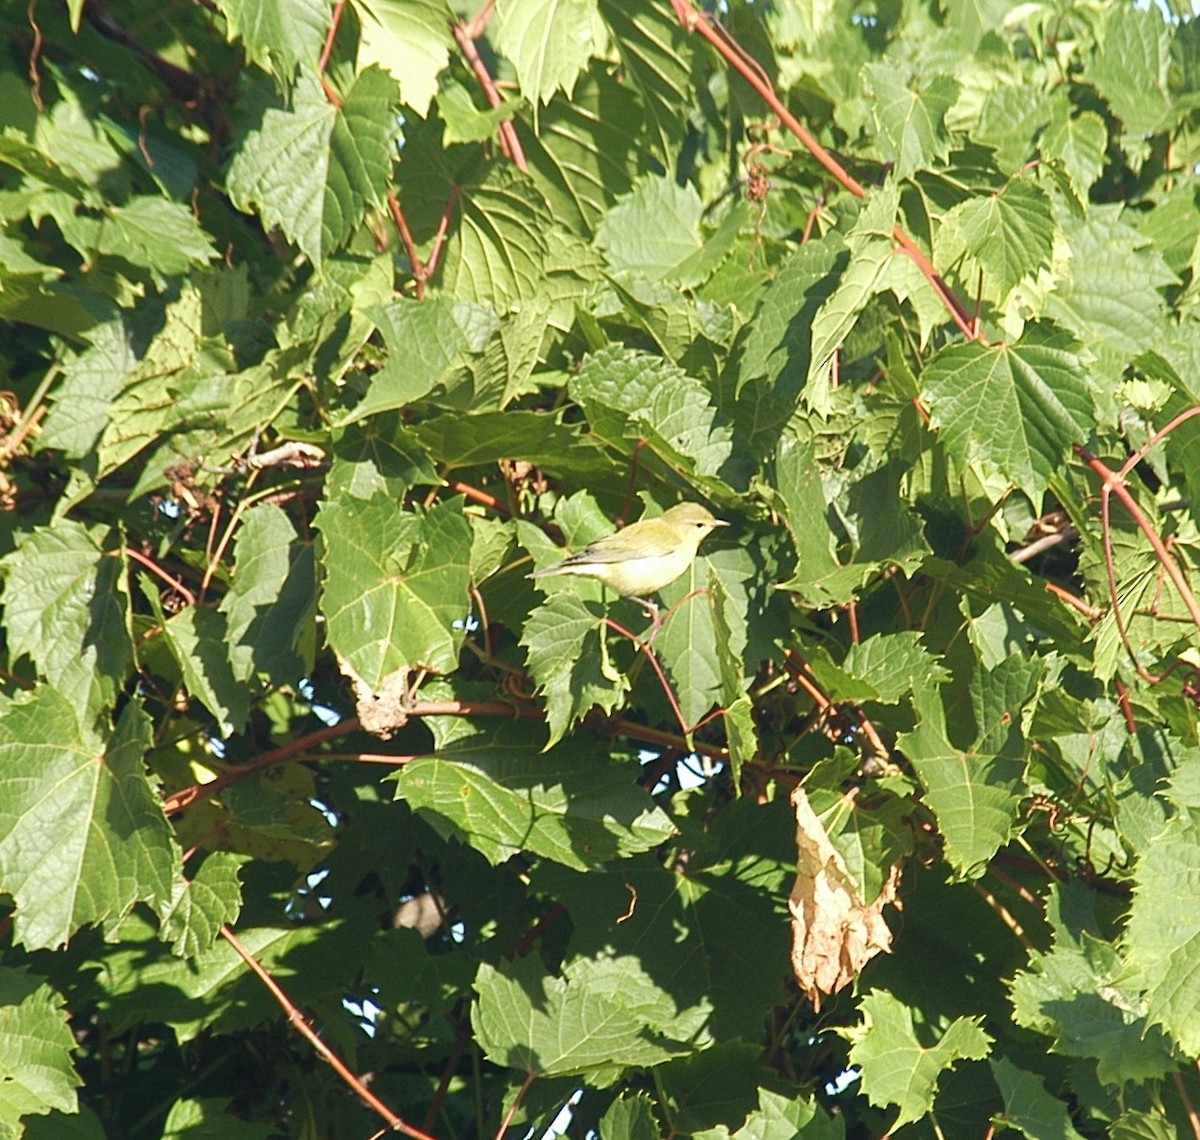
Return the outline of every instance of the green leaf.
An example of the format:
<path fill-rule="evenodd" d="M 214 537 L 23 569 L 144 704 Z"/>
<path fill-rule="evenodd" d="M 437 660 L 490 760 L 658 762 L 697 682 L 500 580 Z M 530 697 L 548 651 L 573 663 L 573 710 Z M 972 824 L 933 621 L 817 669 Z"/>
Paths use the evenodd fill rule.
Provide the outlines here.
<path fill-rule="evenodd" d="M 151 1019 L 171 1027 L 181 1041 L 191 1042 L 206 1028 L 215 1028 L 221 1037 L 261 1025 L 279 1006 L 227 940 L 221 939 L 192 959 L 178 958 L 156 940 L 156 932 L 139 923 L 135 914 L 122 929 L 122 945 L 106 955 L 109 968 L 105 989 L 111 1023 L 121 1030 Z M 305 1005 L 327 1001 L 339 1005 L 344 996 L 344 982 L 334 980 L 334 962 L 341 969 L 357 969 L 368 942 L 348 919 L 335 919 L 316 926 L 242 927 L 236 934 L 241 944 L 285 989 L 291 999 Z"/>
<path fill-rule="evenodd" d="M 402 298 L 370 310 L 369 314 L 381 332 L 390 357 L 384 368 L 373 376 L 365 397 L 342 422 L 345 426 L 381 412 L 403 408 L 425 397 L 439 384 L 448 383 L 470 354 L 479 352 L 500 325 L 492 310 L 469 302 L 438 298 L 420 302 Z M 410 348 L 415 342 L 424 345 L 423 353 L 415 359 Z"/>
<path fill-rule="evenodd" d="M 142 762 L 150 743 L 150 722 L 137 703 L 128 704 L 111 738 L 80 729 L 69 699 L 46 685 L 15 701 L 5 701 L 0 728 L 0 888 L 16 901 L 15 940 L 30 948 L 61 946 L 79 927 L 100 922 L 111 932 L 139 900 L 160 910 L 169 903 L 179 871 L 180 855 Z"/>
<path fill-rule="evenodd" d="M 445 250 L 441 277 L 443 288 L 454 297 L 469 299 L 503 314 L 517 304 L 544 296 L 551 249 L 549 233 L 556 226 L 544 200 L 529 178 L 506 166 L 496 166 L 479 182 L 462 188 L 455 201 L 456 226 Z"/>
<path fill-rule="evenodd" d="M 1022 1069 L 1004 1057 L 990 1057 L 989 1064 L 1004 1099 L 1005 1109 L 999 1122 L 1020 1132 L 1030 1140 L 1082 1140 L 1082 1135 L 1073 1127 L 1068 1114 L 1067 1105 L 1051 1096 L 1038 1076 Z"/>
<path fill-rule="evenodd" d="M 714 612 L 714 602 L 701 593 L 710 577 L 706 561 L 701 558 L 696 560 L 680 580 L 686 600 L 680 600 L 666 617 L 653 646 L 666 669 L 683 716 L 684 725 L 690 732 L 719 701 L 722 693 L 720 651 L 718 647 L 718 623 L 723 621 Z"/>
<path fill-rule="evenodd" d="M 415 428 L 411 434 L 446 473 L 504 459 L 520 459 L 556 475 L 583 481 L 610 475 L 617 465 L 604 452 L 597 441 L 574 426 L 563 423 L 560 415 L 536 411 L 511 410 L 502 412 L 484 412 L 468 416 L 441 416 L 426 421 Z"/>
<path fill-rule="evenodd" d="M 136 331 L 133 320 L 128 317 L 99 324 L 89 335 L 90 344 L 77 354 L 69 355 L 63 368 L 64 380 L 54 388 L 55 399 L 45 420 L 39 442 L 41 447 L 62 451 L 70 457 L 80 458 L 92 450 L 104 427 L 110 403 L 121 389 L 123 378 L 135 370 L 139 361 L 138 350 L 145 351 L 143 339 Z"/>
<path fill-rule="evenodd" d="M 741 657 L 735 644 L 734 623 L 739 616 L 734 610 L 734 621 L 729 620 L 730 609 L 728 595 L 720 577 L 710 569 L 708 577 L 708 600 L 720 677 L 720 701 L 724 714 L 722 720 L 729 749 L 734 789 L 740 787 L 741 766 L 758 758 L 759 744 L 753 713 L 753 703 L 748 693 Z"/>
<path fill-rule="evenodd" d="M 1021 675 L 1013 657 L 995 679 L 981 670 L 976 679 L 977 742 L 968 750 L 956 749 L 948 739 L 942 700 L 932 685 L 921 686 L 914 695 L 913 705 L 920 718 L 916 730 L 897 736 L 897 747 L 909 760 L 925 788 L 924 798 L 936 816 L 945 845 L 946 860 L 963 876 L 978 877 L 994 853 L 1007 841 L 1013 829 L 1024 788 L 1025 758 L 1019 747 L 1021 741 L 1017 719 L 1029 682 Z"/>
<path fill-rule="evenodd" d="M 827 694 L 834 700 L 875 701 L 885 704 L 895 704 L 909 693 L 924 688 L 928 682 L 940 684 L 950 680 L 950 674 L 940 662 L 929 653 L 922 642 L 922 635 L 915 631 L 876 634 L 857 644 L 851 645 L 839 666 L 822 655 L 812 655 L 809 666 Z"/>
<path fill-rule="evenodd" d="M 1161 290 L 1178 280 L 1150 241 L 1122 219 L 1120 205 L 1093 207 L 1085 219 L 1063 218 L 1062 227 L 1071 251 L 1070 273 L 1047 298 L 1047 313 L 1075 334 L 1106 364 L 1106 372 L 1114 377 L 1120 374 L 1129 358 L 1154 346 L 1166 335 L 1164 316 L 1166 309 Z M 1102 354 L 1102 350 L 1112 356 L 1111 364 Z"/>
<path fill-rule="evenodd" d="M 628 683 L 609 661 L 603 626 L 603 612 L 593 603 L 584 602 L 567 588 L 555 592 L 529 616 L 521 641 L 527 652 L 528 669 L 545 701 L 550 745 L 560 741 L 570 727 L 595 706 L 609 713 L 621 702 L 628 689 Z"/>
<path fill-rule="evenodd" d="M 444 394 L 436 393 L 434 399 L 443 406 L 477 410 L 501 410 L 518 398 L 536 391 L 539 385 L 533 375 L 539 361 L 550 318 L 549 305 L 534 302 L 506 315 L 479 355 L 469 362 L 461 383 L 449 387 Z"/>
<path fill-rule="evenodd" d="M 573 99 L 556 98 L 538 112 L 535 132 L 529 111 L 518 122 L 519 135 L 532 176 L 560 223 L 587 235 L 617 197 L 631 189 L 635 175 L 648 164 L 641 136 L 642 114 L 636 94 L 597 60 L 591 68 L 576 82 Z"/>
<path fill-rule="evenodd" d="M 1053 116 L 1041 139 L 1042 154 L 1062 162 L 1077 196 L 1082 201 L 1086 201 L 1088 193 L 1103 172 L 1108 136 L 1104 121 L 1093 111 L 1084 111 L 1073 117 L 1070 102 L 1064 99 L 1053 103 Z"/>
<path fill-rule="evenodd" d="M 923 572 L 984 606 L 1000 603 L 1013 606 L 1021 615 L 1023 637 L 1029 633 L 1067 645 L 1076 644 L 1086 626 L 1078 611 L 1059 604 L 1024 568 L 1013 563 L 1007 558 L 995 540 L 981 535 L 973 545 L 971 555 L 963 564 L 933 557 L 926 558 L 922 566 Z"/>
<path fill-rule="evenodd" d="M 601 1140 L 658 1140 L 659 1128 L 654 1116 L 651 1097 L 643 1092 L 620 1095 L 611 1104 L 600 1121 L 598 1130 Z"/>
<path fill-rule="evenodd" d="M 922 391 L 930 409 L 932 426 L 938 429 L 950 453 L 965 466 L 978 466 L 984 478 L 999 476 L 1013 483 L 1037 500 L 1073 443 L 1086 441 L 1093 425 L 1092 399 L 1080 355 L 1080 346 L 1069 334 L 1051 325 L 1030 324 L 1016 344 L 989 346 L 972 343 L 951 346 L 937 354 L 922 372 Z"/>
<path fill-rule="evenodd" d="M 880 133 L 879 142 L 883 155 L 893 166 L 894 178 L 903 179 L 949 153 L 950 139 L 944 123 L 946 113 L 958 96 L 959 84 L 949 76 L 938 75 L 923 84 L 920 91 L 915 90 L 913 76 L 902 69 L 888 63 L 874 63 L 864 68 L 863 77 L 872 99 L 872 113 Z"/>
<path fill-rule="evenodd" d="M 321 0 L 216 0 L 217 6 L 226 18 L 229 39 L 241 39 L 250 60 L 283 80 L 289 80 L 303 63 L 311 63 L 319 58 L 328 28 L 330 16 L 327 5 Z"/>
<path fill-rule="evenodd" d="M 1167 73 L 1170 60 L 1170 30 L 1159 10 L 1116 7 L 1105 11 L 1095 53 L 1086 68 L 1086 76 L 1103 94 L 1130 135 L 1146 135 L 1160 129 L 1170 110 L 1171 101 L 1167 88 Z"/>
<path fill-rule="evenodd" d="M 1096 1077 L 1105 1084 L 1118 1085 L 1131 1081 L 1156 1080 L 1171 1068 L 1172 1044 L 1159 1028 L 1149 1024 L 1135 978 L 1126 977 L 1119 949 L 1100 935 L 1091 897 L 1080 885 L 1070 884 L 1050 889 L 1047 908 L 1054 934 L 1054 945 L 1050 953 L 1034 953 L 1010 985 L 1015 1023 L 1051 1038 L 1054 1053 L 1094 1061 Z"/>
<path fill-rule="evenodd" d="M 181 672 L 184 684 L 190 696 L 201 701 L 217 721 L 223 736 L 231 735 L 243 726 L 249 712 L 249 695 L 245 686 L 234 676 L 227 650 L 227 624 L 225 615 L 212 606 L 193 605 L 185 608 L 164 623 L 163 634 Z"/>
<path fill-rule="evenodd" d="M 1134 897 L 1123 945 L 1130 969 L 1145 991 L 1145 1010 L 1149 1024 L 1161 1026 L 1188 1056 L 1200 1051 L 1200 919 L 1193 908 L 1179 905 L 1200 882 L 1200 830 L 1192 808 L 1172 820 L 1149 848 L 1140 853 L 1134 875 Z"/>
<path fill-rule="evenodd" d="M 665 0 L 599 0 L 599 12 L 607 26 L 623 66 L 634 88 L 639 94 L 653 137 L 653 148 L 661 159 L 674 154 L 686 128 L 682 97 L 690 88 L 691 48 L 686 35 Z"/>
<path fill-rule="evenodd" d="M 1024 278 L 1049 265 L 1055 232 L 1049 199 L 1039 188 L 1027 180 L 1014 180 L 996 194 L 966 200 L 947 215 L 946 224 L 956 226 L 966 249 L 989 277 L 988 285 L 995 288 L 1002 299 Z"/>
<path fill-rule="evenodd" d="M 365 420 L 336 434 L 333 440 L 333 461 L 326 482 L 326 495 L 333 500 L 345 495 L 365 500 L 383 492 L 399 502 L 414 485 L 438 483 L 439 476 L 423 446 L 395 413 L 386 413 Z"/>
<path fill-rule="evenodd" d="M 209 1136 L 219 1135 L 229 1140 L 271 1140 L 277 1133 L 272 1125 L 248 1121 L 225 1111 L 229 1098 L 207 1098 L 195 1099 L 185 1098 L 174 1102 L 164 1125 L 163 1140 L 204 1140 Z"/>
<path fill-rule="evenodd" d="M 802 1097 L 785 1096 L 761 1086 L 758 1090 L 758 1107 L 746 1117 L 744 1124 L 735 1132 L 729 1133 L 728 1129 L 720 1128 L 707 1133 L 696 1133 L 698 1140 L 725 1140 L 729 1135 L 739 1140 L 791 1140 L 801 1134 L 808 1140 L 844 1140 L 845 1130 L 838 1118 L 828 1116 L 815 1102 Z"/>
<path fill-rule="evenodd" d="M 659 593 L 667 612 L 653 645 L 675 686 L 674 690 L 688 728 L 694 727 L 722 698 L 722 693 L 732 693 L 734 702 L 755 673 L 759 659 L 766 654 L 777 615 L 771 613 L 770 603 L 755 588 L 760 572 L 752 554 L 738 547 L 717 548 L 710 538 L 708 553 L 700 553 L 687 573 Z M 746 716 L 741 717 L 744 745 L 749 746 L 754 736 L 745 737 Z"/>
<path fill-rule="evenodd" d="M 628 454 L 641 441 L 671 469 L 701 476 L 715 476 L 731 452 L 731 432 L 717 423 L 717 414 L 703 385 L 672 364 L 644 353 L 615 346 L 591 355 L 570 384 L 570 392 L 584 410 L 593 435 Z"/>
<path fill-rule="evenodd" d="M 499 125 L 512 119 L 520 101 L 506 101 L 485 111 L 477 109 L 467 88 L 452 80 L 448 80 L 439 91 L 437 99 L 437 111 L 445 123 L 444 142 L 448 145 L 462 143 L 485 142 L 495 134 Z"/>
<path fill-rule="evenodd" d="M 234 544 L 235 570 L 228 591 L 218 607 L 227 620 L 227 647 L 234 677 L 243 685 L 258 675 L 277 685 L 294 684 L 311 669 L 309 642 L 316 608 L 316 571 L 311 543 L 300 542 L 292 522 L 280 507 L 262 503 L 246 512 Z"/>
<path fill-rule="evenodd" d="M 980 1060 L 988 1055 L 993 1040 L 979 1028 L 979 1019 L 955 1018 L 932 1046 L 923 1046 L 915 1030 L 912 1011 L 886 991 L 875 990 L 867 994 L 861 1001 L 862 1025 L 845 1032 L 853 1042 L 849 1061 L 862 1069 L 862 1092 L 872 1104 L 879 1106 L 899 1106 L 900 1112 L 891 1129 L 920 1120 L 933 1108 L 936 1085 L 941 1074 L 961 1060 Z"/>
<path fill-rule="evenodd" d="M 835 556 L 821 471 L 811 440 L 800 440 L 789 434 L 783 434 L 774 455 L 771 484 L 775 488 L 777 501 L 798 557 L 798 577 L 794 581 L 817 582 L 826 576 L 838 572 L 841 568 Z"/>
<path fill-rule="evenodd" d="M 812 320 L 811 356 L 803 395 L 808 406 L 818 413 L 827 414 L 832 410 L 831 395 L 833 384 L 832 371 L 836 356 L 852 332 L 859 317 L 873 296 L 880 291 L 884 270 L 895 252 L 892 234 L 898 202 L 898 188 L 894 182 L 890 182 L 868 200 L 847 236 L 850 258 L 835 290 L 825 299 Z"/>
<path fill-rule="evenodd" d="M 971 132 L 974 140 L 994 149 L 993 162 L 1004 174 L 1015 175 L 1025 167 L 1034 153 L 1034 142 L 1051 117 L 1051 102 L 1041 76 L 1029 82 L 999 83 L 988 92 L 981 109 L 979 121 Z"/>
<path fill-rule="evenodd" d="M 96 226 L 89 249 L 98 255 L 119 257 L 133 264 L 167 275 L 181 274 L 210 261 L 216 256 L 209 235 L 203 230 L 190 209 L 181 204 L 150 196 L 140 196 L 119 207 L 115 207 Z"/>
<path fill-rule="evenodd" d="M 717 1127 L 731 1128 L 741 1125 L 757 1101 L 759 1086 L 768 1075 L 761 1065 L 760 1051 L 752 1044 L 740 1041 L 729 1041 L 662 1065 L 659 1075 L 674 1127 L 682 1133 L 693 1134 L 705 1129 Z"/>
<path fill-rule="evenodd" d="M 190 959 L 213 945 L 223 924 L 234 924 L 241 909 L 242 898 L 238 870 L 245 859 L 227 852 L 213 852 L 208 855 L 190 880 L 178 879 L 171 900 L 163 907 L 161 935 L 164 941 L 170 941 L 173 954 Z"/>
<path fill-rule="evenodd" d="M 259 128 L 249 132 L 229 167 L 226 183 L 230 198 L 240 210 L 257 210 L 267 226 L 279 226 L 318 266 L 348 239 L 361 220 L 367 205 L 381 206 L 392 162 L 392 145 L 398 131 L 393 115 L 395 96 L 393 80 L 383 71 L 374 67 L 360 74 L 338 107 L 330 101 L 313 75 L 302 71 L 289 108 L 267 108 Z"/>
<path fill-rule="evenodd" d="M 326 501 L 314 521 L 323 538 L 322 564 L 325 569 L 321 608 L 326 620 L 329 643 L 344 663 L 371 691 L 378 692 L 393 673 L 423 669 L 443 674 L 454 670 L 467 614 L 471 531 L 461 512 L 461 500 L 446 501 L 421 514 L 401 510 L 388 495 L 378 494 L 367 500 Z"/>
<path fill-rule="evenodd" d="M 464 840 L 497 866 L 523 850 L 581 870 L 657 847 L 676 833 L 671 821 L 635 783 L 631 771 L 599 751 L 563 745 L 541 754 L 529 751 L 528 732 L 503 725 L 494 730 L 456 738 L 436 750 L 436 755 L 407 763 L 397 780 L 397 795 L 426 816 L 437 830 Z"/>
<path fill-rule="evenodd" d="M 53 527 L 30 529 L 20 546 L 3 559 L 5 619 L 10 652 L 14 658 L 26 653 L 46 678 L 65 696 L 85 727 L 98 713 L 112 706 L 132 663 L 132 646 L 128 629 L 130 602 L 124 583 L 124 566 L 119 553 L 118 536 L 106 529 L 60 519 Z"/>
<path fill-rule="evenodd" d="M 781 802 L 782 811 L 740 819 L 744 832 L 732 827 L 711 843 L 704 868 L 697 866 L 685 875 L 662 868 L 649 855 L 608 872 L 592 870 L 584 874 L 556 866 L 542 866 L 534 877 L 538 886 L 569 902 L 573 933 L 572 953 L 583 961 L 620 956 L 637 959 L 668 993 L 678 1015 L 672 1032 L 702 1047 L 714 1040 L 752 1036 L 760 1024 L 760 1011 L 775 1001 L 790 976 L 788 922 L 781 905 L 795 871 L 794 824 Z"/>
<path fill-rule="evenodd" d="M 0 1059 L 0 1133 L 18 1138 L 22 1133 L 21 1118 L 52 1112 L 75 1113 L 79 1111 L 76 1088 L 83 1083 L 72 1067 L 71 1058 L 75 1044 L 62 998 L 45 981 L 21 968 L 0 968 Z"/>
<path fill-rule="evenodd" d="M 607 212 L 596 232 L 596 242 L 613 268 L 653 282 L 666 281 L 684 288 L 702 285 L 729 251 L 736 236 L 736 228 L 722 228 L 714 238 L 707 240 L 701 230 L 703 203 L 693 186 L 680 186 L 666 177 L 643 178 L 631 194 Z"/>
<path fill-rule="evenodd" d="M 167 468 L 183 463 L 186 469 L 200 454 L 217 463 L 250 446 L 256 433 L 295 386 L 290 372 L 296 363 L 286 355 L 269 353 L 262 362 L 240 371 L 229 344 L 206 336 L 215 327 L 238 322 L 237 307 L 227 304 L 227 294 L 244 286 L 243 275 L 216 270 L 192 275 L 180 283 L 177 297 L 154 314 L 153 335 L 146 336 L 147 325 L 132 319 L 124 331 L 142 351 L 136 367 L 120 377 L 100 419 L 101 439 L 89 464 L 78 466 L 64 505 L 74 505 L 92 491 L 95 479 L 104 478 L 145 451 L 141 480 L 129 489 L 134 496 L 167 486 Z M 94 364 L 104 368 L 104 358 Z"/>
<path fill-rule="evenodd" d="M 485 1055 L 493 1062 L 540 1076 L 575 1075 L 600 1088 L 615 1081 L 624 1067 L 653 1065 L 688 1051 L 688 1047 L 671 1041 L 655 1030 L 674 1016 L 670 1000 L 637 970 L 636 961 L 577 962 L 563 978 L 544 977 L 536 963 L 524 958 L 501 971 L 484 962 L 474 984 L 479 999 L 472 1009 L 472 1024 Z"/>
<path fill-rule="evenodd" d="M 559 89 L 569 96 L 580 73 L 584 70 L 593 51 L 592 25 L 596 15 L 596 0 L 498 0 L 492 23 L 496 48 L 514 65 L 521 89 L 531 103 L 547 103 Z"/>
<path fill-rule="evenodd" d="M 386 69 L 400 86 L 401 100 L 424 118 L 437 89 L 437 78 L 448 63 L 453 41 L 451 30 L 455 15 L 445 0 L 355 0 L 353 5 L 361 23 L 359 66 L 364 69 L 374 63 Z"/>

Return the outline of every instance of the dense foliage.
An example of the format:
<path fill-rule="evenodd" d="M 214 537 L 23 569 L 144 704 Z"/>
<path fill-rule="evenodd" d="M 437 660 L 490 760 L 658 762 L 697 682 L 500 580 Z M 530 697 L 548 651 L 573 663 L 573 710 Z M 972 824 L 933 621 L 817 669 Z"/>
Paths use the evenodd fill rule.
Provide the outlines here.
<path fill-rule="evenodd" d="M 0 296 L 2 665 L 0 703 L 0 1137 L 366 1137 L 380 1127 L 446 1140 L 498 1136 L 698 1137 L 1200 1137 L 1200 531 L 1200 210 L 1200 26 L 1189 13 L 1110 0 L 736 0 L 704 12 L 685 0 L 500 0 L 457 12 L 445 0 L 0 0 Z M 614 527 L 690 499 L 730 521 L 661 600 L 661 620 L 581 579 L 526 576 Z"/>

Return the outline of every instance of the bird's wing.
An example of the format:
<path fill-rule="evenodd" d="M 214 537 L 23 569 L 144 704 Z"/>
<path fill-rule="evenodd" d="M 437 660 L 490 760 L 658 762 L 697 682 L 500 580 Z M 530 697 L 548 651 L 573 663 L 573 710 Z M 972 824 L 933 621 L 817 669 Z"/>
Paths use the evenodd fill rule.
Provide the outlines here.
<path fill-rule="evenodd" d="M 629 551 L 623 546 L 610 541 L 615 535 L 596 540 L 583 550 L 567 559 L 565 564 L 578 563 L 612 563 L 630 561 Z M 639 536 L 639 546 L 636 558 L 656 558 L 668 556 L 677 548 L 669 535 L 652 534 L 648 536 Z"/>

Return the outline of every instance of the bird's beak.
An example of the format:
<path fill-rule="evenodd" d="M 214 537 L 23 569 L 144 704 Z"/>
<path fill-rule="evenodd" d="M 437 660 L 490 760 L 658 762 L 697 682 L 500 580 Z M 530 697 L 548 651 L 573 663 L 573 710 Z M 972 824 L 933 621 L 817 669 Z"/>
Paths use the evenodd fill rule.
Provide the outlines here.
<path fill-rule="evenodd" d="M 728 521 L 717 519 L 711 520 L 711 525 L 718 527 L 723 527 L 731 525 Z"/>

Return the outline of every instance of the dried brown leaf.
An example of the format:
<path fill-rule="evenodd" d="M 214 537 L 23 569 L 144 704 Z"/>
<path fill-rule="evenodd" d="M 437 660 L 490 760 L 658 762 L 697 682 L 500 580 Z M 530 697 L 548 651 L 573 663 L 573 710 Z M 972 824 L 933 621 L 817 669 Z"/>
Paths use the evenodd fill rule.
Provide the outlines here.
<path fill-rule="evenodd" d="M 864 904 L 861 890 L 812 807 L 804 790 L 798 786 L 790 796 L 797 819 L 797 874 L 789 900 L 793 938 L 792 962 L 797 981 L 808 998 L 819 1008 L 822 994 L 834 994 L 854 979 L 869 960 L 879 953 L 890 951 L 892 934 L 881 914 L 886 905 L 899 906 L 897 891 L 901 875 L 901 863 L 893 863 L 879 896 L 869 905 Z"/>

